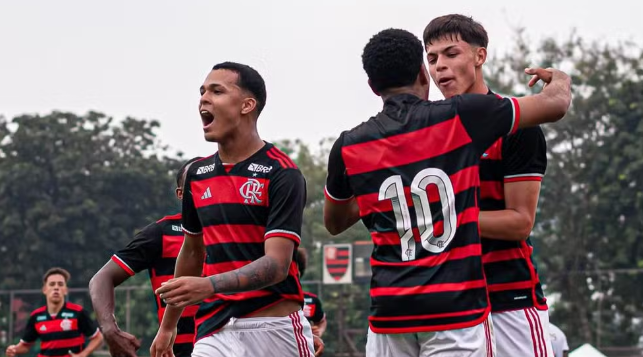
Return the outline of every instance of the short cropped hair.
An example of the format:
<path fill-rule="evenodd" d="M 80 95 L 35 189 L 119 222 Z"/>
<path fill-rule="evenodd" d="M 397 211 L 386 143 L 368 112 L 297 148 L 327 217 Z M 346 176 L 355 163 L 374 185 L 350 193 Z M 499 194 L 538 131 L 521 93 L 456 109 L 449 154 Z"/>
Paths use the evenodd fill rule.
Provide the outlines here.
<path fill-rule="evenodd" d="M 423 36 L 424 42 L 426 46 L 430 45 L 434 41 L 442 39 L 456 39 L 459 35 L 460 39 L 468 44 L 486 48 L 489 42 L 487 33 L 484 27 L 479 23 L 474 21 L 472 17 L 468 17 L 460 14 L 449 14 L 433 19 L 425 28 Z"/>
<path fill-rule="evenodd" d="M 424 50 L 421 41 L 413 34 L 405 30 L 392 28 L 383 30 L 372 37 L 364 48 L 362 56 L 363 67 L 369 79 L 373 89 L 380 92 L 390 89 L 408 86 L 414 83 L 420 73 L 424 58 L 423 55 Z"/>
<path fill-rule="evenodd" d="M 259 115 L 265 106 L 267 97 L 265 82 L 261 75 L 253 68 L 247 65 L 229 61 L 227 62 L 220 63 L 213 66 L 212 70 L 222 69 L 232 71 L 238 74 L 238 81 L 236 84 L 242 89 L 251 93 L 257 102 L 257 110 Z"/>
<path fill-rule="evenodd" d="M 44 275 L 43 276 L 43 284 L 46 284 L 48 278 L 53 275 L 62 275 L 64 278 L 66 284 L 69 281 L 71 276 L 69 272 L 66 270 L 62 268 L 58 267 L 53 267 L 46 271 Z"/>

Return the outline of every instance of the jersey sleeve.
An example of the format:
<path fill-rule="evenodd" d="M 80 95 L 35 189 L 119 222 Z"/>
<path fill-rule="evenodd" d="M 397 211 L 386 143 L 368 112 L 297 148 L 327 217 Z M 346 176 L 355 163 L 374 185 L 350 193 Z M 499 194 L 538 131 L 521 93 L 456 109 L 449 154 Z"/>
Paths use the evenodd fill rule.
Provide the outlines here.
<path fill-rule="evenodd" d="M 112 256 L 112 260 L 117 264 L 131 276 L 143 270 L 150 268 L 157 259 L 161 256 L 162 248 L 162 235 L 163 237 L 162 227 L 157 223 L 152 223 L 136 234 L 133 240 L 124 248 L 118 251 Z"/>
<path fill-rule="evenodd" d="M 313 302 L 315 305 L 315 310 L 314 315 L 311 317 L 311 321 L 315 323 L 320 323 L 323 319 L 325 315 L 325 313 L 322 306 L 321 300 L 317 297 L 313 297 Z"/>
<path fill-rule="evenodd" d="M 25 329 L 21 338 L 21 341 L 26 344 L 32 344 L 38 339 L 39 335 L 36 328 L 36 315 L 31 315 L 26 324 Z"/>
<path fill-rule="evenodd" d="M 521 129 L 514 134 L 506 137 L 503 143 L 503 158 L 504 182 L 529 181 L 541 181 L 545 173 L 547 165 L 546 142 L 542 129 L 539 127 L 530 127 L 532 128 Z"/>
<path fill-rule="evenodd" d="M 467 94 L 454 97 L 456 112 L 469 136 L 473 142 L 478 151 L 477 156 L 481 156 L 494 142 L 505 135 L 514 133 L 518 127 L 520 116 L 519 104 L 515 98 L 502 98 L 495 95 Z"/>
<path fill-rule="evenodd" d="M 275 177 L 271 179 L 268 189 L 269 212 L 264 239 L 268 239 L 274 237 L 281 237 L 292 239 L 298 246 L 300 243 L 300 237 L 303 220 L 303 212 L 306 201 L 306 184 L 303 174 L 297 169 L 284 169 L 275 174 Z"/>
<path fill-rule="evenodd" d="M 348 177 L 345 164 L 341 153 L 344 134 L 343 132 L 335 142 L 329 154 L 326 184 L 325 189 L 325 196 L 331 201 L 337 203 L 343 203 L 353 198 L 353 191 L 349 184 Z"/>
<path fill-rule="evenodd" d="M 80 332 L 87 337 L 91 339 L 96 336 L 99 331 L 97 325 L 90 317 L 87 311 L 83 309 L 79 312 L 78 317 L 78 327 Z"/>
<path fill-rule="evenodd" d="M 202 233 L 202 226 L 198 216 L 194 201 L 191 185 L 193 176 L 191 168 L 188 171 L 184 185 L 184 192 L 182 200 L 182 228 L 184 232 L 190 235 L 197 235 Z"/>

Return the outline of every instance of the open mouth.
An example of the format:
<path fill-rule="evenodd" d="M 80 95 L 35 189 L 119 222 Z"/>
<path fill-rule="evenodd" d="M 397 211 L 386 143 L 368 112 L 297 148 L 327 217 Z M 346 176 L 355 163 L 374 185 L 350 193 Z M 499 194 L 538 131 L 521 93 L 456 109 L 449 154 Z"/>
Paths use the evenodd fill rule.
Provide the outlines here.
<path fill-rule="evenodd" d="M 453 78 L 449 77 L 444 77 L 446 78 L 440 78 L 438 81 L 438 85 L 441 86 L 446 86 L 453 82 Z"/>
<path fill-rule="evenodd" d="M 202 121 L 203 127 L 204 128 L 208 127 L 214 121 L 214 117 L 212 113 L 211 113 L 206 110 L 201 110 L 200 113 Z"/>

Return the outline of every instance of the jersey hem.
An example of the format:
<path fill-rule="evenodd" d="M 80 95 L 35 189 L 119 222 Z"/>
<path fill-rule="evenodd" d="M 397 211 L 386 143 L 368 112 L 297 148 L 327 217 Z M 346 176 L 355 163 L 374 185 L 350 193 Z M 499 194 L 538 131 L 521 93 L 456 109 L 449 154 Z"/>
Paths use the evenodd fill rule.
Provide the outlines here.
<path fill-rule="evenodd" d="M 389 334 L 412 333 L 433 332 L 455 330 L 473 327 L 482 323 L 487 320 L 488 317 L 492 310 L 488 307 L 487 308 L 481 317 L 477 319 L 467 322 L 445 325 L 414 327 L 388 328 L 375 328 L 369 318 L 369 326 L 371 330 L 375 333 L 380 334 Z"/>

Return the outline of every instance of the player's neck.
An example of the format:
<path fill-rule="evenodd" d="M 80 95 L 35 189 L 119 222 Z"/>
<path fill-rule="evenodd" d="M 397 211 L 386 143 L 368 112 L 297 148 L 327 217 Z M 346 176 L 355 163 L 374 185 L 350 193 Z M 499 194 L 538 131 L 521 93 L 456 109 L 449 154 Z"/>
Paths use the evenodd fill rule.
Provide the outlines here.
<path fill-rule="evenodd" d="M 50 315 L 57 315 L 61 310 L 64 305 L 64 300 L 58 303 L 54 303 L 49 301 L 47 303 L 47 310 Z"/>
<path fill-rule="evenodd" d="M 466 93 L 473 94 L 488 94 L 489 90 L 489 89 L 484 80 L 479 80 L 481 81 L 476 81 L 472 86 Z"/>
<path fill-rule="evenodd" d="M 409 86 L 405 87 L 402 87 L 389 89 L 381 93 L 381 97 L 384 102 L 390 98 L 397 95 L 402 94 L 408 94 L 416 96 L 419 98 L 422 98 L 424 94 L 422 91 L 422 88 L 418 88 L 415 86 Z"/>
<path fill-rule="evenodd" d="M 219 157 L 223 163 L 228 163 L 235 164 L 245 160 L 261 149 L 265 144 L 259 135 L 255 127 L 255 130 L 240 130 L 238 134 L 228 140 L 219 142 L 218 145 L 218 151 Z"/>

